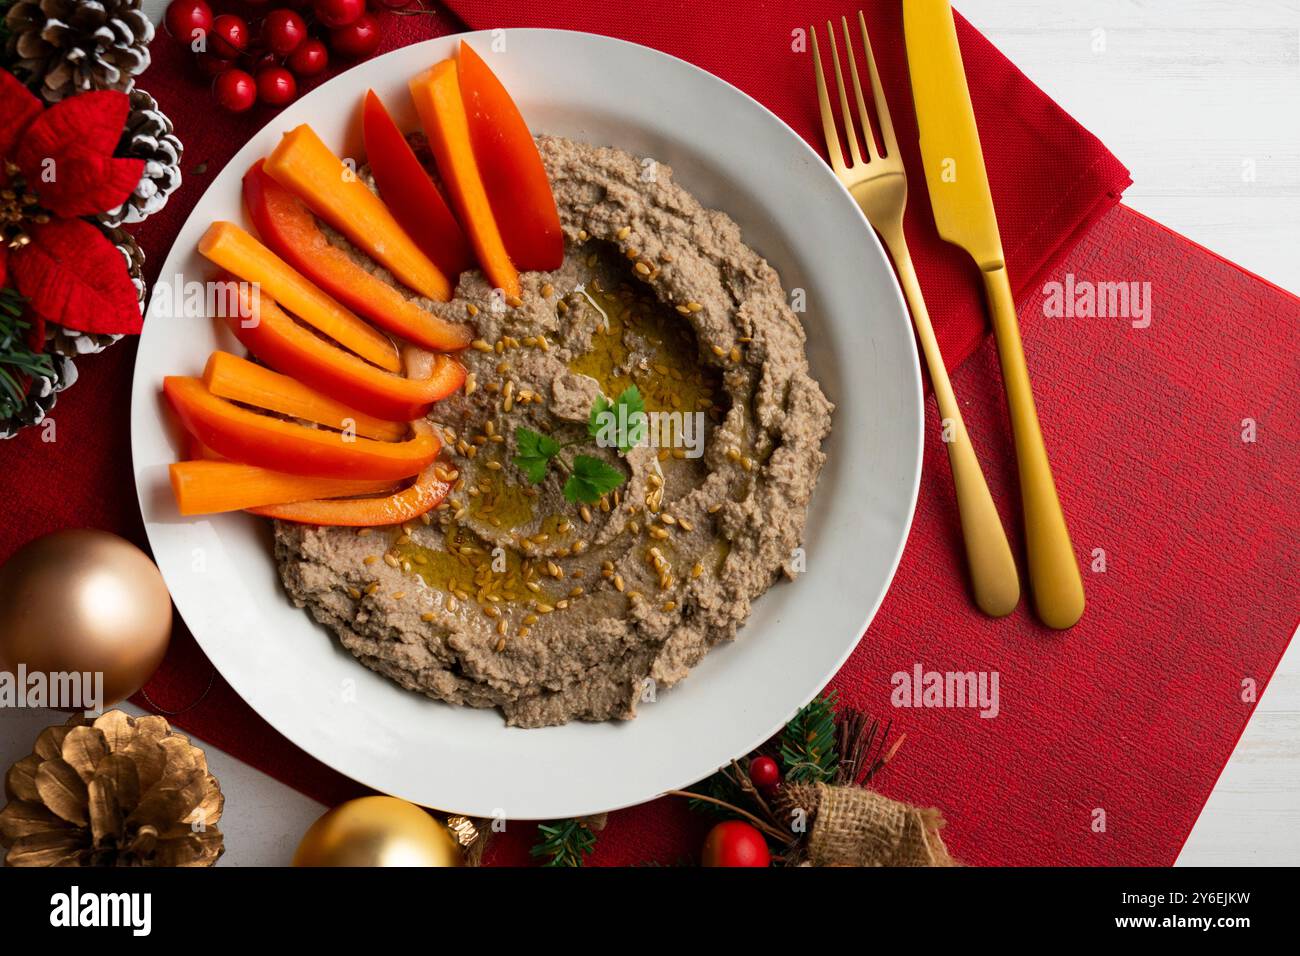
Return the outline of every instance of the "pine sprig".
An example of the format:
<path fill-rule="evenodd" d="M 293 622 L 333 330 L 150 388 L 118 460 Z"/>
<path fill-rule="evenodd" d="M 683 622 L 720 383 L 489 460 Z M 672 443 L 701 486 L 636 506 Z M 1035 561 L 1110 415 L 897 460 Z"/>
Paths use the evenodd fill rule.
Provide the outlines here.
<path fill-rule="evenodd" d="M 745 793 L 732 776 L 724 769 L 687 789 L 692 792 L 699 793 L 734 806 L 743 804 Z M 722 818 L 734 816 L 728 809 L 712 802 L 693 798 L 688 801 L 688 806 L 695 811 Z"/>
<path fill-rule="evenodd" d="M 547 867 L 580 867 L 585 865 L 585 859 L 594 849 L 597 839 L 596 835 L 582 820 L 570 819 L 550 824 L 538 824 L 539 840 L 530 850 L 530 856 L 547 858 L 543 865 Z"/>
<path fill-rule="evenodd" d="M 25 299 L 13 288 L 0 288 L 0 420 L 6 420 L 18 414 L 26 404 L 28 389 L 22 378 L 48 378 L 54 374 L 53 358 L 48 354 L 34 351 L 28 346 L 26 336 L 32 325 L 24 318 Z"/>
<path fill-rule="evenodd" d="M 789 721 L 780 739 L 780 754 L 786 780 L 793 782 L 832 782 L 836 777 L 839 755 L 836 743 L 836 704 L 839 693 L 832 691 L 826 695 L 816 698 L 803 708 Z"/>

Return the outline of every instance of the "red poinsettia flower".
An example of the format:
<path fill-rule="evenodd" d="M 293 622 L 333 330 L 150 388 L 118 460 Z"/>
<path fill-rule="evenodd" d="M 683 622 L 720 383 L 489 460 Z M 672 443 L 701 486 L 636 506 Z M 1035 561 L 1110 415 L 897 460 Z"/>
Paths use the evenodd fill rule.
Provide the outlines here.
<path fill-rule="evenodd" d="M 143 160 L 113 157 L 129 111 L 127 95 L 112 91 L 85 92 L 65 99 L 48 109 L 11 74 L 0 69 L 0 184 L 10 197 L 0 201 L 0 286 L 11 284 L 29 300 L 28 308 L 35 316 L 81 332 L 138 334 L 142 324 L 137 295 L 123 257 L 98 228 L 81 218 L 110 210 L 125 202 L 143 175 Z"/>

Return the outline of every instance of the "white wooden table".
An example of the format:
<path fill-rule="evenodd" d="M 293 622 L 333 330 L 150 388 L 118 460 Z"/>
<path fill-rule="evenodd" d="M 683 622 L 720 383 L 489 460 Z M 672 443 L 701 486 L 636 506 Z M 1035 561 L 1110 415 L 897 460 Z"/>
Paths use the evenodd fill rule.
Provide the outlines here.
<path fill-rule="evenodd" d="M 1134 184 L 1125 195 L 1126 203 L 1289 290 L 1300 294 L 1300 6 L 1298 0 L 958 0 L 955 6 L 1046 91 L 1106 143 L 1133 172 Z M 1300 862 L 1300 652 L 1294 644 L 1268 689 L 1180 857 L 1179 864 L 1283 864 Z M 300 834 L 324 808 L 267 776 L 210 747 L 208 758 L 227 795 L 225 865 L 287 864 Z M 56 714 L 12 712 L 0 714 L 0 767 L 22 758 L 39 729 L 60 719 Z M 159 20 L 166 0 L 144 0 L 144 7 Z"/>

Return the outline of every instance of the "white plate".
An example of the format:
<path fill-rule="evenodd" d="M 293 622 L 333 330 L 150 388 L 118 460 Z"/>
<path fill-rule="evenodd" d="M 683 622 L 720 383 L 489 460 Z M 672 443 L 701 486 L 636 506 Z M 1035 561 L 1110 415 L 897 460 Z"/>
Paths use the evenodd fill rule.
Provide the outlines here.
<path fill-rule="evenodd" d="M 522 819 L 568 817 L 632 805 L 700 779 L 765 740 L 826 684 L 855 646 L 886 592 L 906 539 L 918 490 L 923 422 L 919 364 L 904 305 L 882 250 L 861 213 L 817 155 L 779 119 L 738 90 L 693 66 L 650 49 L 594 35 L 544 29 L 504 31 L 506 51 L 487 57 L 534 129 L 614 146 L 670 164 L 682 186 L 739 221 L 746 240 L 776 266 L 788 291 L 804 289 L 811 370 L 838 408 L 806 534 L 807 572 L 794 583 L 780 583 L 759 601 L 736 643 L 715 649 L 683 683 L 665 692 L 634 721 L 527 730 L 506 728 L 498 712 L 448 706 L 405 691 L 363 667 L 284 596 L 272 558 L 270 523 L 239 514 L 197 520 L 178 517 L 168 486 L 166 465 L 178 458 L 175 427 L 159 393 L 165 374 L 199 374 L 214 347 L 238 348 L 207 320 L 170 318 L 155 300 L 140 343 L 132 395 L 132 441 L 138 494 L 153 553 L 182 616 L 209 658 L 238 693 L 276 729 L 319 760 L 380 791 L 448 811 Z M 407 129 L 416 125 L 406 86 L 410 77 L 453 52 L 458 36 L 408 46 L 349 70 L 287 107 L 239 152 L 196 204 L 159 275 L 205 279 L 211 272 L 194 250 L 213 219 L 244 221 L 239 178 L 252 162 L 270 152 L 282 133 L 306 121 L 343 155 L 360 156 L 358 109 L 367 87 L 377 91 Z M 477 50 L 487 53 L 493 34 L 468 34 Z"/>

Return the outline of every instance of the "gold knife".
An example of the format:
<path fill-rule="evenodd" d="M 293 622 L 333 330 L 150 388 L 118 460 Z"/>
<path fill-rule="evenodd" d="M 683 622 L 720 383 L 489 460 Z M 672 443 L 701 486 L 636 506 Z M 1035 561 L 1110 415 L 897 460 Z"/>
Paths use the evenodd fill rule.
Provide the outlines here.
<path fill-rule="evenodd" d="M 970 253 L 982 271 L 1005 385 L 1018 464 L 1026 533 L 1030 582 L 1038 615 L 1047 626 L 1059 629 L 1070 628 L 1082 617 L 1085 602 L 1081 575 L 1056 489 L 1035 406 L 993 203 L 949 0 L 903 0 L 905 40 L 925 175 L 939 235 Z"/>

